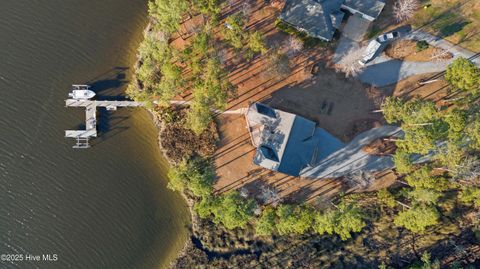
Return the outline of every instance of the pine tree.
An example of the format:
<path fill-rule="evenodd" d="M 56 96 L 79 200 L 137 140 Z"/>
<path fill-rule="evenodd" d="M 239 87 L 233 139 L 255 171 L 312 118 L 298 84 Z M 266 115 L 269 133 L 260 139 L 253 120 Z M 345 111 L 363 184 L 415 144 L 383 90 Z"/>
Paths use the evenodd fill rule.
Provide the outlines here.
<path fill-rule="evenodd" d="M 310 228 L 312 224 L 314 216 L 312 209 L 306 206 L 300 206 L 284 204 L 278 207 L 276 211 L 277 217 L 277 221 L 276 228 L 280 235 L 293 234 L 302 234 Z"/>
<path fill-rule="evenodd" d="M 152 19 L 154 23 L 154 27 L 156 30 L 163 31 L 170 33 L 177 31 L 183 15 L 188 9 L 188 1 L 184 0 L 177 0 L 173 1 L 163 0 L 154 0 L 149 2 L 149 14 Z"/>
<path fill-rule="evenodd" d="M 432 226 L 437 224 L 439 220 L 439 214 L 435 207 L 431 206 L 419 205 L 411 208 L 405 211 L 401 212 L 395 217 L 394 222 L 396 226 L 402 226 L 411 231 L 415 233 L 424 233 L 428 227 Z"/>
<path fill-rule="evenodd" d="M 455 88 L 461 90 L 477 95 L 480 91 L 480 69 L 476 66 L 470 61 L 462 57 L 458 57 L 460 58 L 455 59 L 452 64 L 448 66 L 445 75 L 445 79 Z"/>
<path fill-rule="evenodd" d="M 261 216 L 256 220 L 255 225 L 255 231 L 257 235 L 264 236 L 272 235 L 275 231 L 276 229 L 275 224 L 276 226 L 276 213 L 274 208 L 272 207 L 268 207 L 263 210 L 263 211 Z"/>

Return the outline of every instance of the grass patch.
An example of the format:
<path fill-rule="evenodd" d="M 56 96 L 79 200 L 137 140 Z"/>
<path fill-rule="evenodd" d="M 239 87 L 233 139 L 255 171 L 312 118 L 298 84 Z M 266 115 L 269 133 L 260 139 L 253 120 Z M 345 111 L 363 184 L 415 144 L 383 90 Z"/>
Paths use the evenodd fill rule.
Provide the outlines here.
<path fill-rule="evenodd" d="M 432 30 L 438 35 L 442 37 L 447 37 L 452 35 L 462 30 L 465 26 L 469 24 L 469 22 L 459 14 L 455 12 L 447 12 L 436 19 L 431 26 Z"/>
<path fill-rule="evenodd" d="M 419 9 L 414 16 L 409 22 L 416 28 L 420 28 L 423 30 L 431 33 L 475 52 L 480 52 L 480 6 L 477 1 L 460 0 L 454 1 L 436 0 L 432 0 L 421 4 L 428 7 Z"/>

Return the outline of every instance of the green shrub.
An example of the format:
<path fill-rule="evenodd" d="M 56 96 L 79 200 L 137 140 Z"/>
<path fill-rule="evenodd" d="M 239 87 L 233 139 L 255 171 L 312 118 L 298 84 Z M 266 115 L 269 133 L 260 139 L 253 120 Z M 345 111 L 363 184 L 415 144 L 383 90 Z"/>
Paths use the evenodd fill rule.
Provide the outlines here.
<path fill-rule="evenodd" d="M 215 173 L 212 166 L 206 161 L 199 159 L 194 159 L 190 161 L 184 161 L 177 166 L 170 169 L 168 173 L 169 182 L 168 184 L 168 188 L 177 191 L 182 191 L 186 188 L 194 195 L 198 197 L 206 197 L 211 195 L 213 190 L 213 184 L 215 177 Z"/>
<path fill-rule="evenodd" d="M 425 50 L 429 48 L 429 45 L 427 41 L 423 40 L 419 41 L 417 41 L 416 46 L 416 51 L 419 52 Z"/>

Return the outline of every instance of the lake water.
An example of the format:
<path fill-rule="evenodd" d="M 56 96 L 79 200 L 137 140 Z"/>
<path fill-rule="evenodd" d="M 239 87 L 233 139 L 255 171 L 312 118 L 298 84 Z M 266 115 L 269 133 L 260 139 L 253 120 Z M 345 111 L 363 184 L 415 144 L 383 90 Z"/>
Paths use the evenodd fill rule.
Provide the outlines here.
<path fill-rule="evenodd" d="M 84 111 L 79 108 L 66 108 L 64 103 L 71 84 L 90 83 L 100 99 L 109 99 L 122 93 L 130 77 L 136 50 L 146 24 L 147 0 L 0 0 L 0 231 L 1 235 L 0 254 L 40 255 L 57 254 L 58 261 L 22 261 L 12 262 L 0 261 L 0 268 L 57 268 L 102 269 L 163 268 L 178 254 L 187 236 L 188 212 L 185 203 L 179 195 L 166 189 L 165 173 L 168 168 L 157 147 L 156 130 L 147 112 L 141 109 L 121 109 L 114 112 L 99 111 L 100 137 L 92 141 L 93 148 L 81 150 L 71 148 L 75 141 L 63 138 L 65 129 L 76 129 L 84 124 Z"/>

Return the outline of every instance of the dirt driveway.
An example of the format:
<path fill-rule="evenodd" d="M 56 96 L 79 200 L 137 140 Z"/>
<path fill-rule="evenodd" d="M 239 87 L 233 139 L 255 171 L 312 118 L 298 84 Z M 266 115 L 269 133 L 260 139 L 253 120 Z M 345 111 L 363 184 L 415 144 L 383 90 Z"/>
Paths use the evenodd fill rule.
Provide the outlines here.
<path fill-rule="evenodd" d="M 319 68 L 317 76 L 304 81 L 288 84 L 272 92 L 260 101 L 282 110 L 300 115 L 317 122 L 318 125 L 345 142 L 349 141 L 352 136 L 375 126 L 374 122 L 381 122 L 381 113 L 371 113 L 377 106 L 382 97 L 382 90 L 377 90 L 373 95 L 371 89 L 354 79 L 348 79 L 332 70 L 325 68 L 322 64 Z M 243 115 L 220 114 L 216 119 L 219 127 L 221 139 L 214 157 L 218 180 L 215 186 L 217 192 L 226 192 L 233 189 L 244 188 L 253 196 L 258 196 L 262 187 L 267 185 L 278 191 L 279 195 L 285 199 L 295 201 L 304 201 L 329 200 L 340 192 L 348 190 L 341 180 L 335 179 L 314 180 L 305 178 L 294 177 L 264 169 L 253 164 L 252 160 L 256 149 L 252 146 Z"/>
<path fill-rule="evenodd" d="M 363 123 L 372 124 L 382 121 L 381 113 L 370 113 L 375 110 L 381 100 L 383 94 L 391 94 L 388 92 L 384 93 L 380 90 L 374 92 L 377 94 L 371 94 L 371 89 L 357 80 L 353 79 L 347 79 L 342 75 L 330 69 L 321 66 L 317 76 L 310 80 L 294 85 L 285 87 L 271 94 L 271 98 L 264 102 L 273 107 L 292 113 L 300 115 L 308 119 L 313 120 L 320 126 L 346 143 L 354 134 L 364 130 L 355 130 L 362 127 L 357 125 Z M 366 130 L 375 126 L 372 125 L 364 128 Z"/>

